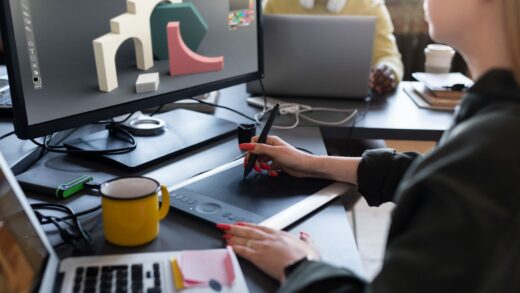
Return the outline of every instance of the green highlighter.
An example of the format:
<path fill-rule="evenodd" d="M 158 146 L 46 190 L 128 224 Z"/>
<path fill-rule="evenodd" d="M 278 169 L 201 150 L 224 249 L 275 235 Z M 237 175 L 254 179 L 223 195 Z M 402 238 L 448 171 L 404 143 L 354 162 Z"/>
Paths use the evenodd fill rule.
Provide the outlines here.
<path fill-rule="evenodd" d="M 93 181 L 93 178 L 90 176 L 84 175 L 70 182 L 63 184 L 59 185 L 57 189 L 56 190 L 56 197 L 59 199 L 65 199 L 86 188 L 85 184 L 89 182 Z"/>

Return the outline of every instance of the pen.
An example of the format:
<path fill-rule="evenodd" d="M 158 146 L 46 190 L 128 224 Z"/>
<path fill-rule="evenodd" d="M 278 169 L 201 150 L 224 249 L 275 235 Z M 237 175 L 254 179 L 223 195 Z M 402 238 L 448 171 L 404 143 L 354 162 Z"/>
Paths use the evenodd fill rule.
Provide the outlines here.
<path fill-rule="evenodd" d="M 279 104 L 276 104 L 271 113 L 261 133 L 257 142 L 258 143 L 265 143 L 267 139 L 267 136 L 274 121 L 274 120 L 279 108 Z M 248 163 L 245 168 L 243 177 L 246 178 L 249 173 L 250 173 L 254 166 L 257 158 L 257 155 L 251 154 Z"/>

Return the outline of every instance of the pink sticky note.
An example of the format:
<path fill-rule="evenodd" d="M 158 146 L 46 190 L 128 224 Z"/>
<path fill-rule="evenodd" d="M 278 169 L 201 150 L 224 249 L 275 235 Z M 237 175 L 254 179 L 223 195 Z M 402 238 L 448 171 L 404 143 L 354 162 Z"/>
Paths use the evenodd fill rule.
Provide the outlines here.
<path fill-rule="evenodd" d="M 212 278 L 225 286 L 229 286 L 233 283 L 235 276 L 231 257 L 229 249 L 202 250 L 184 251 L 180 257 L 179 267 L 183 277 L 185 287 L 207 285 Z"/>

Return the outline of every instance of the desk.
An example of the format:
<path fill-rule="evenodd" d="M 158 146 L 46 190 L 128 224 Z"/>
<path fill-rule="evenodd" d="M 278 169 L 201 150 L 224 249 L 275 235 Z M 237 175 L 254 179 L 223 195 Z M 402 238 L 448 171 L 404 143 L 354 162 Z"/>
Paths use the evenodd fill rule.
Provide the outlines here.
<path fill-rule="evenodd" d="M 107 254 L 174 250 L 193 249 L 206 249 L 223 247 L 224 243 L 221 238 L 222 232 L 212 226 L 180 213 L 173 211 L 161 223 L 161 230 L 158 239 L 145 246 L 133 248 L 124 248 L 113 246 L 105 241 L 99 223 L 99 212 L 82 220 L 85 225 L 86 229 L 98 228 L 92 232 L 95 240 L 94 251 L 98 254 Z M 313 238 L 325 261 L 341 266 L 346 266 L 361 274 L 363 269 L 341 200 L 337 199 L 330 204 L 315 212 L 291 227 L 289 231 L 297 235 L 301 230 L 309 233 Z M 210 169 L 228 162 L 239 154 L 235 137 L 216 142 L 198 150 L 167 161 L 153 169 L 144 170 L 138 174 L 152 177 L 169 186 L 177 184 L 200 172 Z M 276 133 L 296 145 L 302 145 L 317 154 L 325 154 L 323 143 L 318 140 L 320 136 L 317 128 L 299 128 L 290 132 Z M 249 288 L 251 292 L 272 292 L 276 290 L 278 284 L 243 259 L 240 263 Z M 99 165 L 80 158 L 55 154 L 48 154 L 38 164 L 57 167 L 64 169 L 73 168 L 82 170 L 99 169 Z M 0 149 L 12 161 L 15 154 L 22 153 L 31 147 L 30 143 L 22 142 L 12 137 L 0 144 Z M 99 204 L 99 197 L 91 195 L 83 195 L 64 202 L 76 211 L 84 210 Z M 72 252 L 67 247 L 57 251 L 61 258 L 68 256 Z M 49 201 L 49 198 L 36 195 L 30 195 L 31 200 L 42 200 Z M 114 172 L 114 175 L 125 175 L 114 169 L 102 168 L 107 172 Z M 4 121 L 0 126 L 0 130 L 9 128 L 8 122 Z"/>
<path fill-rule="evenodd" d="M 402 89 L 410 82 L 402 82 L 396 92 L 386 97 L 372 99 L 369 106 L 369 110 L 363 119 L 356 123 L 354 131 L 350 132 L 352 128 L 351 122 L 335 127 L 320 127 L 322 137 L 330 139 L 346 139 L 350 136 L 354 139 L 384 139 L 407 140 L 438 140 L 442 134 L 452 123 L 453 113 L 445 111 L 435 111 L 418 108 Z M 260 110 L 247 104 L 245 100 L 249 95 L 245 89 L 245 85 L 239 85 L 222 90 L 218 103 L 241 111 L 248 115 L 252 116 Z M 306 104 L 312 106 L 336 108 L 354 108 L 363 113 L 367 107 L 365 102 L 357 100 L 323 99 L 305 98 L 276 98 L 286 101 Z M 314 118 L 327 121 L 337 121 L 344 118 L 345 114 L 326 113 L 325 112 L 308 115 Z M 231 114 L 226 110 L 220 109 L 216 111 L 216 115 L 224 118 L 245 119 L 235 114 Z M 302 119 L 300 126 L 317 126 Z M 279 119 L 279 123 L 283 123 L 284 119 Z"/>
<path fill-rule="evenodd" d="M 399 91 L 395 95 L 373 102 L 365 118 L 358 123 L 352 134 L 352 138 L 369 139 L 416 139 L 433 140 L 438 139 L 451 122 L 452 112 L 435 112 L 417 108 L 407 96 Z M 347 266 L 358 272 L 362 271 L 361 263 L 345 212 L 340 200 L 335 200 L 329 205 L 319 210 L 289 229 L 296 234 L 300 231 L 304 231 L 312 235 L 325 261 L 342 266 Z M 199 249 L 222 247 L 221 233 L 211 226 L 179 213 L 172 213 L 161 224 L 161 233 L 158 239 L 146 246 L 132 249 L 115 247 L 105 242 L 99 229 L 94 235 L 96 238 L 95 249 L 99 254 L 121 253 L 164 250 Z M 235 139 L 227 139 L 209 145 L 194 152 L 188 153 L 143 171 L 138 175 L 146 175 L 154 178 L 167 185 L 171 186 L 203 171 L 222 165 L 238 155 L 238 151 Z M 220 103 L 237 109 L 249 115 L 256 113 L 259 109 L 247 106 L 246 99 L 245 84 L 221 90 Z M 251 292 L 273 292 L 277 284 L 247 262 L 240 261 Z M 29 142 L 21 142 L 12 136 L 1 142 L 0 149 L 10 164 L 19 156 L 31 150 L 34 146 Z M 320 135 L 317 128 L 299 128 L 291 131 L 274 132 L 296 145 L 311 144 Z M 77 158 L 49 154 L 46 163 L 77 168 L 90 168 L 95 170 L 99 166 Z M 346 108 L 354 107 L 363 111 L 365 107 L 363 102 L 353 101 L 305 99 L 305 104 Z M 95 205 L 100 201 L 97 197 L 89 195 L 66 201 L 74 210 L 83 210 Z M 346 139 L 351 123 L 338 127 L 324 127 L 319 130 L 328 137 Z M 245 118 L 241 117 L 226 110 L 218 109 L 214 115 L 239 122 L 246 122 Z M 0 118 L 0 134 L 12 131 L 11 121 L 6 118 Z M 322 145 L 311 149 L 315 154 L 326 154 Z M 60 250 L 59 254 L 62 258 L 71 252 L 67 250 Z M 115 175 L 126 175 L 118 170 L 109 169 Z M 328 114 L 317 116 L 321 118 L 336 119 Z M 49 200 L 33 194 L 34 199 Z M 301 125 L 310 125 L 306 121 Z"/>

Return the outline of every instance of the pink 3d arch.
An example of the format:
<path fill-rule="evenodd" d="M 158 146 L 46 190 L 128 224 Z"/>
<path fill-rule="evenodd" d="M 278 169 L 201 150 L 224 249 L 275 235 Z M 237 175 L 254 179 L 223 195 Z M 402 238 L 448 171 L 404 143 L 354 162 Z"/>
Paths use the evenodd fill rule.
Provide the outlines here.
<path fill-rule="evenodd" d="M 184 75 L 205 72 L 222 70 L 224 65 L 224 56 L 216 57 L 208 57 L 202 56 L 192 51 L 184 42 L 181 35 L 179 22 L 169 22 L 167 26 L 168 44 L 170 68 L 170 75 L 174 76 L 177 75 Z"/>

